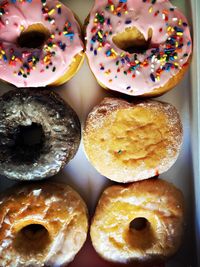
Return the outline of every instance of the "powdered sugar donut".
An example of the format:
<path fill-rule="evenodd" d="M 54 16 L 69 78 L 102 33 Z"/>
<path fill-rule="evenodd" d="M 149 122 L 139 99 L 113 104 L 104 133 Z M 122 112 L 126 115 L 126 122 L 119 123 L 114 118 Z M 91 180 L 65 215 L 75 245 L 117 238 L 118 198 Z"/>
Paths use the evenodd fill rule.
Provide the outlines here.
<path fill-rule="evenodd" d="M 96 0 L 94 6 L 91 11 L 86 31 L 86 36 L 87 44 L 86 51 L 90 66 L 92 71 L 101 85 L 106 88 L 130 95 L 155 96 L 162 94 L 175 86 L 182 78 L 187 68 L 192 50 L 190 33 L 187 20 L 183 14 L 167 0 Z"/>
<path fill-rule="evenodd" d="M 148 100 L 128 102 L 117 98 L 104 98 L 89 114 L 86 121 L 83 137 L 85 151 L 88 159 L 98 172 L 104 176 L 114 181 L 122 183 L 134 182 L 156 176 L 168 170 L 175 162 L 180 152 L 183 136 L 182 124 L 178 113 L 175 107 L 167 103 L 156 101 Z"/>
<path fill-rule="evenodd" d="M 49 85 L 58 85 L 63 83 L 70 79 L 76 72 L 79 68 L 84 59 L 83 44 L 80 37 L 81 33 L 80 27 L 71 10 L 58 1 L 46 0 L 6 0 L 0 2 L 0 79 L 13 84 L 18 87 L 37 87 Z"/>

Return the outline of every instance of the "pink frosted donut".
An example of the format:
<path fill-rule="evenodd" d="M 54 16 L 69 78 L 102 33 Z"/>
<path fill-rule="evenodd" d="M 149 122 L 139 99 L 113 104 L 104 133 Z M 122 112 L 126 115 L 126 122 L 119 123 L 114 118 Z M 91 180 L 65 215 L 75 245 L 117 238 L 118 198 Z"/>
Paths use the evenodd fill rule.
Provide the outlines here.
<path fill-rule="evenodd" d="M 0 1 L 0 79 L 13 84 L 18 87 L 36 87 L 54 84 L 60 84 L 72 77 L 78 67 L 73 65 L 72 73 L 68 72 L 74 62 L 77 55 L 83 55 L 84 46 L 80 37 L 81 33 L 80 27 L 71 10 L 58 1 L 54 0 L 6 0 Z M 40 47 L 31 47 L 31 43 L 24 47 L 19 46 L 19 38 L 23 32 L 31 26 L 34 27 L 35 24 L 35 31 L 42 26 L 48 32 L 48 36 L 41 45 Z M 62 81 L 57 81 L 62 78 Z"/>
<path fill-rule="evenodd" d="M 94 6 L 91 11 L 86 31 L 86 36 L 87 44 L 86 51 L 90 66 L 92 71 L 101 85 L 106 88 L 130 95 L 156 96 L 162 94 L 175 86 L 182 78 L 187 68 L 192 50 L 192 45 L 190 33 L 187 20 L 183 14 L 167 0 L 96 0 Z M 132 51 L 124 49 L 114 40 L 118 38 L 126 48 L 128 42 L 134 42 L 138 47 L 141 40 L 141 35 L 148 46 L 144 51 Z"/>

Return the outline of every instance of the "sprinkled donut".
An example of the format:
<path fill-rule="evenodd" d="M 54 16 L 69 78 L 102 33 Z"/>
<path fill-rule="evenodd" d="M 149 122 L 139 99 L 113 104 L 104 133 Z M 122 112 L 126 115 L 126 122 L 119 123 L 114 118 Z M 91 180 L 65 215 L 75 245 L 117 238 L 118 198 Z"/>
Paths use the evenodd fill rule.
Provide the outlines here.
<path fill-rule="evenodd" d="M 65 266 L 72 261 L 86 240 L 88 228 L 88 214 L 86 205 L 80 195 L 70 187 L 64 184 L 58 183 L 38 183 L 14 187 L 0 197 L 0 267 L 43 267 L 41 266 L 57 267 Z"/>
<path fill-rule="evenodd" d="M 51 85 L 59 85 L 67 81 L 76 73 L 84 59 L 84 49 L 81 37 L 81 29 L 71 10 L 58 1 L 46 0 L 6 0 L 0 2 L 0 79 L 19 87 L 37 87 Z"/>
<path fill-rule="evenodd" d="M 96 0 L 87 21 L 86 36 L 86 52 L 91 69 L 99 83 L 105 88 L 135 96 L 158 96 L 175 87 L 182 78 L 189 64 L 192 50 L 192 45 L 190 33 L 187 20 L 183 14 L 167 0 Z"/>

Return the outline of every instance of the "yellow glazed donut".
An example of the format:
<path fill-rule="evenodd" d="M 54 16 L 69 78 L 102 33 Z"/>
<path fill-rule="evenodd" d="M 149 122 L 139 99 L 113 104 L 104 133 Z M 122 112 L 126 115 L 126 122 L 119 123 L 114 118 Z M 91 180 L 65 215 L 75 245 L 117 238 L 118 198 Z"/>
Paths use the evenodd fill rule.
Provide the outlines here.
<path fill-rule="evenodd" d="M 82 199 L 73 189 L 66 185 L 57 183 L 45 183 L 30 184 L 23 186 L 21 185 L 12 189 L 7 193 L 0 197 L 0 267 L 7 267 L 32 266 L 36 267 L 47 266 L 53 267 L 64 266 L 72 261 L 86 240 L 88 227 L 87 210 L 86 206 Z"/>
<path fill-rule="evenodd" d="M 96 78 L 101 86 L 115 91 L 134 96 L 146 96 L 151 97 L 163 94 L 177 85 L 182 79 L 189 65 L 192 52 L 192 44 L 190 32 L 186 17 L 182 13 L 179 9 L 174 6 L 167 0 L 95 0 L 94 5 L 86 21 L 86 52 L 90 67 Z"/>
<path fill-rule="evenodd" d="M 176 252 L 180 246 L 183 229 L 183 196 L 180 190 L 176 189 L 172 184 L 162 180 L 152 179 L 134 183 L 127 186 L 121 185 L 111 186 L 104 191 L 100 199 L 93 218 L 90 232 L 93 245 L 97 252 L 105 259 L 109 261 L 122 263 L 135 262 L 133 263 L 159 262 L 165 260 Z"/>
<path fill-rule="evenodd" d="M 132 103 L 116 98 L 105 98 L 100 104 L 95 107 L 88 116 L 85 126 L 84 135 L 84 145 L 86 154 L 89 160 L 94 166 L 98 172 L 110 179 L 119 182 L 130 182 L 145 179 L 156 176 L 160 173 L 167 171 L 174 163 L 178 157 L 182 141 L 182 125 L 176 108 L 167 103 L 149 100 L 143 101 L 136 101 Z"/>

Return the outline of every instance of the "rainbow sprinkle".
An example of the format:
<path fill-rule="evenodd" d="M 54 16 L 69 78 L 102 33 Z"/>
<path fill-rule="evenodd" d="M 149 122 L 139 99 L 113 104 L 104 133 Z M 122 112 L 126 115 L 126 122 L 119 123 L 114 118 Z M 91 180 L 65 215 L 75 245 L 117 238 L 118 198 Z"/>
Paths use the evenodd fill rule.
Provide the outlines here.
<path fill-rule="evenodd" d="M 107 10 L 114 14 L 115 15 L 119 16 L 119 17 L 123 14 L 127 14 L 128 12 L 127 4 L 127 0 L 120 0 L 118 4 L 119 5 L 114 5 L 113 1 L 112 0 L 108 0 L 108 5 L 107 3 L 106 10 Z"/>

